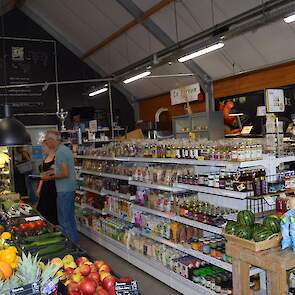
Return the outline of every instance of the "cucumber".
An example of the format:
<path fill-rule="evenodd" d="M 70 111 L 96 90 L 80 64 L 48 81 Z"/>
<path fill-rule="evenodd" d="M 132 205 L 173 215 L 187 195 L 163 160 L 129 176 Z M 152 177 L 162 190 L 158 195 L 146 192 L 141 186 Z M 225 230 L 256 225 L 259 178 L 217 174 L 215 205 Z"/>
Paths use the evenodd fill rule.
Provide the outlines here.
<path fill-rule="evenodd" d="M 64 246 L 56 245 L 52 245 L 50 246 L 49 246 L 45 248 L 43 248 L 38 251 L 38 255 L 41 256 L 49 255 L 49 254 L 57 252 L 57 253 L 63 251 L 65 247 Z"/>
<path fill-rule="evenodd" d="M 35 236 L 33 236 L 27 237 L 23 239 L 23 243 L 29 243 L 42 240 L 44 239 L 57 237 L 59 236 L 63 236 L 63 233 L 58 231 L 59 232 L 48 233 Z"/>
<path fill-rule="evenodd" d="M 49 244 L 58 243 L 64 241 L 65 241 L 65 237 L 63 237 L 59 236 L 61 237 L 57 237 L 49 238 L 33 242 L 29 244 L 25 244 L 24 247 L 26 249 L 32 247 L 44 246 Z"/>

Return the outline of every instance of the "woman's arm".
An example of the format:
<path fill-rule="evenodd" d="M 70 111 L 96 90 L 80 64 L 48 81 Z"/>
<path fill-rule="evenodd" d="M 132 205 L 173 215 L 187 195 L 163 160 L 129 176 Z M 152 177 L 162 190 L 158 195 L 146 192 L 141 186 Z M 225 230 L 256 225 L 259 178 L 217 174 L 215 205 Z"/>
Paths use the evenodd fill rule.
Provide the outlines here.
<path fill-rule="evenodd" d="M 38 197 L 40 197 L 40 193 L 43 185 L 43 180 L 40 180 L 37 187 L 36 193 Z"/>

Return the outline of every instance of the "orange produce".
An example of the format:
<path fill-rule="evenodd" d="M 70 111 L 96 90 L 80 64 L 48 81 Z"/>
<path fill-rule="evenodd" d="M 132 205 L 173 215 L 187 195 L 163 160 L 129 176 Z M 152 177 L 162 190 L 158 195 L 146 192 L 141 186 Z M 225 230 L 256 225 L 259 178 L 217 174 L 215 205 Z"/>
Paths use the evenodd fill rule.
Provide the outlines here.
<path fill-rule="evenodd" d="M 8 263 L 9 264 L 10 264 L 14 262 L 15 262 L 16 258 L 16 252 L 6 249 L 4 250 L 2 250 L 0 254 L 0 260 Z"/>
<path fill-rule="evenodd" d="M 3 274 L 3 276 L 1 274 L 2 278 L 4 276 L 4 279 L 7 279 L 11 277 L 12 273 L 12 268 L 10 264 L 6 262 L 2 261 L 0 261 L 0 270 Z"/>

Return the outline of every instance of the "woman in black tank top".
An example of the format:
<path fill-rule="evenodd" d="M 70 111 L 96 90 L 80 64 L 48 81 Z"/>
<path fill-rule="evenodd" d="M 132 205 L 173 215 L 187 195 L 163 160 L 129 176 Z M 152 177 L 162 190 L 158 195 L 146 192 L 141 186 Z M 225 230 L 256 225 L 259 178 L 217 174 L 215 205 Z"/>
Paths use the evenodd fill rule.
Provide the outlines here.
<path fill-rule="evenodd" d="M 39 195 L 39 201 L 37 207 L 37 209 L 41 214 L 46 219 L 53 224 L 58 225 L 57 214 L 57 206 L 56 204 L 57 194 L 54 180 L 44 181 L 41 180 L 38 187 L 37 192 Z M 43 162 L 41 172 L 45 172 L 53 169 L 54 167 L 55 156 L 53 151 L 48 148 L 45 142 L 43 144 L 43 152 L 46 156 Z"/>

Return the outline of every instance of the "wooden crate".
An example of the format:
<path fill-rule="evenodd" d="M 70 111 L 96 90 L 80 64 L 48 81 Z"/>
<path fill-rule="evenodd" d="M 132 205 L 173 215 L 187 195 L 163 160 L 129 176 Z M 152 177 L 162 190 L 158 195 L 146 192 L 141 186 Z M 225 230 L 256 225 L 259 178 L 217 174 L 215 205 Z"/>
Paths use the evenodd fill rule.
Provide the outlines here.
<path fill-rule="evenodd" d="M 227 234 L 228 233 L 223 232 L 224 237 L 227 241 L 235 244 L 241 247 L 246 248 L 255 252 L 256 252 L 273 248 L 280 246 L 280 242 L 282 238 L 280 234 L 275 234 L 269 237 L 266 241 L 256 242 L 252 240 L 248 240 L 240 238 L 236 236 Z"/>

